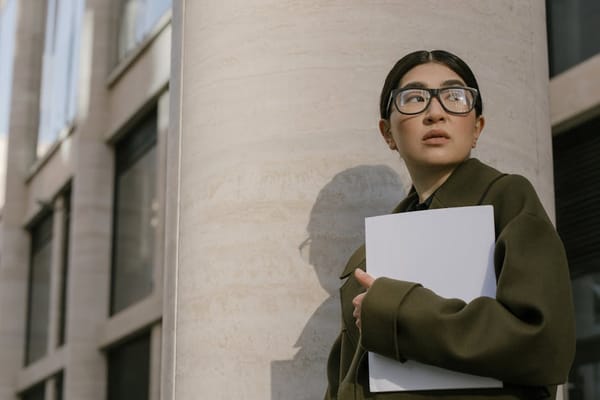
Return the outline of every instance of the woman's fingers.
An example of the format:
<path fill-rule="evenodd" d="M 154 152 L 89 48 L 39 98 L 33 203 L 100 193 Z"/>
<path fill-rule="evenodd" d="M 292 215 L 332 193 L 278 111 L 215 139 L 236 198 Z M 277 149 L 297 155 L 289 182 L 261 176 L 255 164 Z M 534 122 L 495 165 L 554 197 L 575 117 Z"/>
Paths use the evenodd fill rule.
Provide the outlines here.
<path fill-rule="evenodd" d="M 356 279 L 362 287 L 368 290 L 372 285 L 375 279 L 370 275 L 362 270 L 357 268 L 354 273 Z M 358 328 L 361 329 L 361 307 L 363 299 L 366 293 L 366 292 L 358 295 L 351 301 L 354 306 L 353 317 L 355 318 L 355 322 Z"/>
<path fill-rule="evenodd" d="M 364 293 L 357 295 L 352 301 L 353 306 L 354 305 L 353 316 L 355 319 L 355 323 L 360 330 L 361 326 L 361 317 L 360 319 L 361 311 L 361 307 L 363 299 L 365 295 L 365 293 Z"/>
<path fill-rule="evenodd" d="M 375 280 L 372 276 L 358 268 L 354 271 L 354 275 L 358 282 L 366 289 L 370 288 Z"/>

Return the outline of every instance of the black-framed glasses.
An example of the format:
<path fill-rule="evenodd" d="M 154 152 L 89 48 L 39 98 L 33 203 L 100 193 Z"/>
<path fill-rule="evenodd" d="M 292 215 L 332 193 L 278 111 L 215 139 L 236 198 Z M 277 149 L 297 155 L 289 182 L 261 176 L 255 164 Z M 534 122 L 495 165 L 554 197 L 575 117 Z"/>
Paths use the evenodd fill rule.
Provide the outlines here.
<path fill-rule="evenodd" d="M 398 112 L 407 115 L 414 115 L 425 111 L 430 104 L 433 97 L 437 98 L 442 107 L 446 112 L 454 114 L 467 114 L 474 108 L 478 94 L 477 89 L 468 87 L 452 86 L 450 87 L 438 88 L 434 89 L 426 88 L 402 88 L 393 90 L 390 94 L 387 107 L 388 115 L 392 101 Z"/>

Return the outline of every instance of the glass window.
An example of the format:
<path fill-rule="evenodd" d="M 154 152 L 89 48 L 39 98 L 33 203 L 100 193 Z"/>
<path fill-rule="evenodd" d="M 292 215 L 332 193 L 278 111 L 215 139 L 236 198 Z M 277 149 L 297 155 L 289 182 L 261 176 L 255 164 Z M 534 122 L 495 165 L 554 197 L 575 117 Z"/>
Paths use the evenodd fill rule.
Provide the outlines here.
<path fill-rule="evenodd" d="M 45 382 L 42 382 L 24 392 L 21 396 L 21 400 L 44 400 L 45 396 Z"/>
<path fill-rule="evenodd" d="M 63 400 L 63 388 L 64 374 L 61 370 L 61 372 L 55 376 L 54 380 L 55 400 Z"/>
<path fill-rule="evenodd" d="M 125 139 L 119 142 L 116 147 L 115 210 L 114 222 L 111 315 L 116 313 L 150 294 L 153 286 L 155 232 L 157 204 L 156 191 L 156 171 L 157 165 L 156 142 L 156 133 L 157 129 L 156 110 L 155 110 L 136 126 Z"/>
<path fill-rule="evenodd" d="M 71 189 L 70 187 L 62 194 L 63 204 L 63 210 L 62 221 L 63 227 L 62 248 L 62 272 L 61 287 L 59 309 L 59 321 L 58 344 L 60 346 L 64 344 L 66 340 L 66 325 L 67 303 L 68 278 L 69 264 L 70 225 L 71 213 Z"/>
<path fill-rule="evenodd" d="M 577 346 L 577 354 L 569 378 L 570 382 L 569 387 L 569 400 L 596 400 L 600 398 L 600 340 L 590 340 L 588 341 L 578 341 Z"/>
<path fill-rule="evenodd" d="M 108 398 L 111 400 L 147 400 L 149 396 L 150 356 L 150 334 L 147 333 L 142 336 L 136 338 L 109 350 L 107 355 L 108 361 Z"/>
<path fill-rule="evenodd" d="M 120 0 L 120 16 L 117 59 L 120 60 L 131 50 L 135 48 L 151 31 L 158 21 L 171 7 L 172 0 Z"/>
<path fill-rule="evenodd" d="M 40 114 L 37 149 L 37 155 L 41 156 L 46 150 L 58 137 L 60 133 L 73 123 L 76 113 L 76 98 L 79 67 L 81 29 L 85 0 L 48 0 L 43 64 L 40 101 Z"/>
<path fill-rule="evenodd" d="M 31 229 L 31 253 L 28 298 L 28 310 L 25 361 L 27 365 L 45 356 L 47 351 L 49 319 L 50 281 L 52 242 L 52 227 L 53 221 L 52 214 L 47 214 Z"/>
<path fill-rule="evenodd" d="M 546 0 L 550 66 L 550 75 L 554 76 L 600 52 L 600 13 L 600 1 L 596 0 Z"/>
<path fill-rule="evenodd" d="M 10 60 L 7 62 L 0 62 L 0 180 L 0 208 L 4 201 L 4 174 L 7 141 L 9 126 L 9 120 L 11 101 L 12 79 L 13 61 L 14 48 L 17 0 L 5 0 L 3 6 L 0 0 L 0 60 Z"/>
<path fill-rule="evenodd" d="M 600 226 L 600 136 L 596 134 L 600 129 L 600 118 L 596 118 L 556 137 L 553 141 L 557 228 L 566 248 L 572 279 L 573 296 L 575 308 L 577 343 L 576 355 L 569 379 L 569 398 L 577 400 L 600 399 L 600 299 Z"/>

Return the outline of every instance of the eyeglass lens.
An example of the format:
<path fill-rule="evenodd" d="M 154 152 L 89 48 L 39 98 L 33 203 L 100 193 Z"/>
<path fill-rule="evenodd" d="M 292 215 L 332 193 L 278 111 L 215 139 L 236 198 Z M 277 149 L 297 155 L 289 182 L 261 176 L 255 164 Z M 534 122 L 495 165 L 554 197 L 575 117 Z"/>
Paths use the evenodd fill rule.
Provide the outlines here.
<path fill-rule="evenodd" d="M 443 88 L 438 91 L 436 96 L 435 90 L 429 89 L 409 89 L 401 90 L 397 95 L 395 99 L 395 104 L 397 108 L 401 113 L 410 114 L 416 114 L 425 110 L 429 105 L 433 96 L 437 97 L 445 110 L 452 113 L 467 113 L 471 111 L 473 107 L 475 98 L 474 93 L 465 88 Z"/>

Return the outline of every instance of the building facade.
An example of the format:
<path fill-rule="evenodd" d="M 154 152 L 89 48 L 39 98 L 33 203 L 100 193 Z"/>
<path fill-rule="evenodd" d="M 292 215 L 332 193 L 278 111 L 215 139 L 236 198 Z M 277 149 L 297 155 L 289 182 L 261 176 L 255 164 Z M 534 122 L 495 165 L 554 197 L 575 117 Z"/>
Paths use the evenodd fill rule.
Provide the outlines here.
<path fill-rule="evenodd" d="M 2 241 L 0 275 L 0 315 L 8 320 L 0 328 L 0 399 L 159 399 L 160 383 L 161 334 L 164 221 L 165 154 L 168 119 L 171 31 L 171 2 L 167 0 L 57 0 L 39 1 L 5 0 L 2 5 L 2 46 L 12 41 L 11 97 L 8 124 L 7 190 L 2 213 Z"/>
<path fill-rule="evenodd" d="M 600 241 L 598 233 L 600 229 L 600 139 L 600 43 L 597 39 L 600 33 L 600 2 L 588 0 L 578 0 L 573 2 L 547 1 L 550 70 L 551 118 L 552 122 L 557 228 L 565 244 L 570 266 L 576 313 L 577 350 L 569 381 L 569 399 L 574 400 L 586 400 L 600 397 Z"/>
<path fill-rule="evenodd" d="M 593 234 L 600 225 L 600 170 L 595 162 L 600 146 L 600 48 L 597 41 L 600 12 L 594 0 L 529 2 L 515 0 L 458 2 L 451 9 L 443 2 L 382 1 L 375 6 L 361 2 L 293 1 L 211 2 L 176 0 L 1 0 L 0 5 L 0 57 L 0 92 L 0 140 L 6 139 L 6 180 L 0 237 L 0 400 L 139 400 L 216 398 L 273 399 L 315 399 L 324 392 L 326 355 L 339 328 L 338 275 L 353 247 L 363 240 L 363 217 L 385 213 L 405 194 L 410 181 L 400 162 L 387 151 L 377 132 L 377 95 L 386 72 L 400 55 L 418 48 L 444 48 L 462 55 L 476 72 L 483 91 L 488 123 L 476 155 L 503 170 L 522 173 L 532 181 L 550 214 L 554 214 L 570 258 L 577 311 L 578 353 L 564 398 L 589 400 L 600 396 L 600 243 Z"/>

